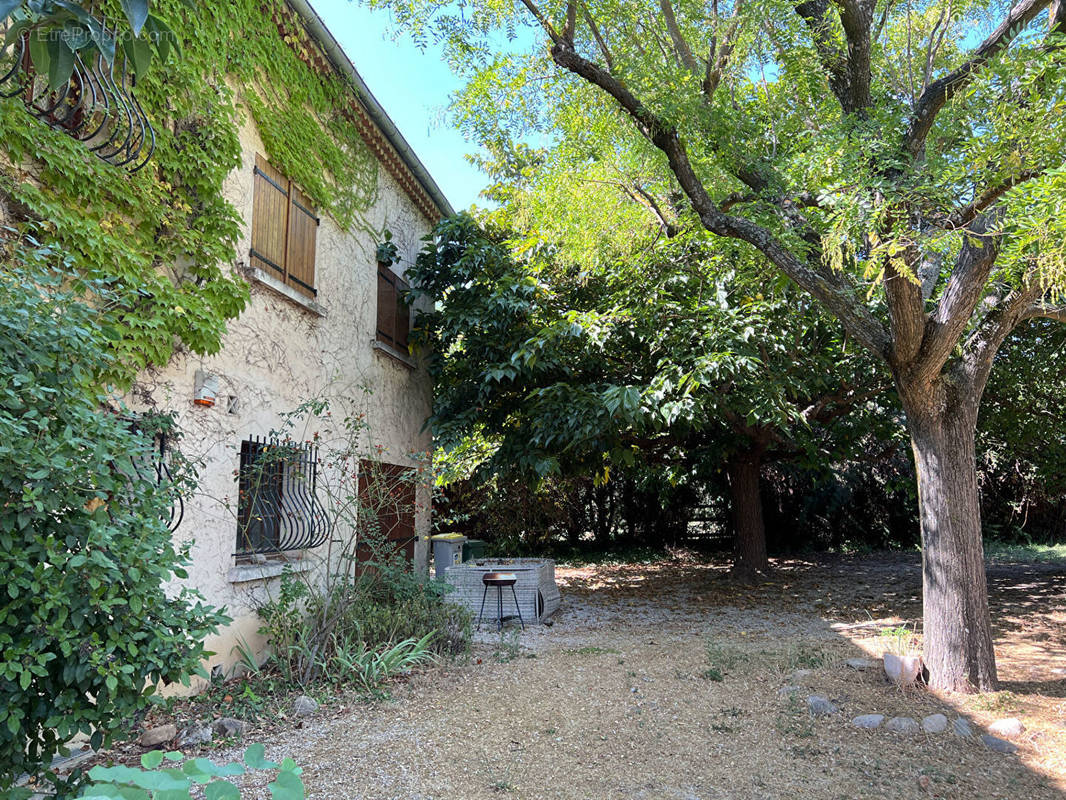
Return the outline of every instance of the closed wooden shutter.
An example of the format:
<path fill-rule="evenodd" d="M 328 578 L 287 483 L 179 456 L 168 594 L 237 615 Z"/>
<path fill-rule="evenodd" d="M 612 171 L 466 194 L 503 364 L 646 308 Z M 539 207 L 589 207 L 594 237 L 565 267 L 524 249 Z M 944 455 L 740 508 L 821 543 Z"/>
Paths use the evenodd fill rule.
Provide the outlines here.
<path fill-rule="evenodd" d="M 377 338 L 391 345 L 396 346 L 395 335 L 396 319 L 397 313 L 395 284 L 397 279 L 385 264 L 378 264 L 377 294 Z"/>
<path fill-rule="evenodd" d="M 358 492 L 367 526 L 373 528 L 375 537 L 379 537 L 387 552 L 401 552 L 406 560 L 413 561 L 417 537 L 415 530 L 415 513 L 416 491 L 413 469 L 398 465 L 361 460 L 359 466 Z M 359 543 L 356 548 L 356 559 L 362 563 L 375 555 L 369 547 Z"/>
<path fill-rule="evenodd" d="M 251 264 L 284 281 L 287 245 L 288 225 L 289 181 L 261 157 L 257 155 L 254 181 L 251 256 Z"/>
<path fill-rule="evenodd" d="M 298 291 L 312 297 L 316 294 L 315 288 L 315 248 L 318 222 L 308 197 L 293 185 L 290 190 L 290 201 L 287 270 L 288 268 L 288 284 Z"/>
<path fill-rule="evenodd" d="M 315 297 L 315 254 L 318 220 L 309 197 L 257 153 L 254 176 L 252 230 L 250 259 L 251 265 L 267 272 L 301 293 L 311 297 Z"/>
<path fill-rule="evenodd" d="M 405 282 L 397 277 L 395 287 L 395 300 L 396 312 L 394 340 L 397 347 L 405 353 L 408 349 L 408 337 L 410 326 L 410 310 L 403 298 L 403 294 L 409 287 Z"/>

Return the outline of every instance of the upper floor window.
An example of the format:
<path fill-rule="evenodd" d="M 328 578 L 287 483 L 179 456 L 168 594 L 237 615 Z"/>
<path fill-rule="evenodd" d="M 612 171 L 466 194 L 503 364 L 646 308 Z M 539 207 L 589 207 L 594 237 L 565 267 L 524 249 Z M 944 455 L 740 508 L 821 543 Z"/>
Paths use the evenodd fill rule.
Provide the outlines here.
<path fill-rule="evenodd" d="M 377 340 L 383 342 L 404 353 L 408 351 L 408 335 L 410 327 L 410 309 L 402 299 L 404 291 L 408 289 L 408 285 L 383 262 L 379 262 L 377 270 L 377 312 L 376 335 Z"/>
<path fill-rule="evenodd" d="M 298 292 L 313 298 L 318 294 L 315 285 L 315 253 L 318 218 L 309 197 L 261 156 L 257 154 L 254 175 L 252 229 L 250 259 L 252 265 L 279 279 Z"/>

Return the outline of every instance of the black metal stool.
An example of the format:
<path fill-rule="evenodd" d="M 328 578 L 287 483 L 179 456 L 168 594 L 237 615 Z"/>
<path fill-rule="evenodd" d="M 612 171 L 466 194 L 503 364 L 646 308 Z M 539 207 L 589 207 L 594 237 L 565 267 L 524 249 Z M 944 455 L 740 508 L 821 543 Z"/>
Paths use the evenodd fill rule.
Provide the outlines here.
<path fill-rule="evenodd" d="M 510 586 L 514 599 L 516 608 L 521 625 L 524 631 L 524 621 L 522 617 L 515 589 L 515 584 L 518 577 L 512 573 L 491 572 L 482 575 L 483 587 L 483 597 L 477 625 L 479 630 L 483 614 L 488 588 L 496 586 L 498 597 L 498 614 L 497 619 L 498 631 L 502 630 L 503 613 L 502 596 L 502 589 Z"/>

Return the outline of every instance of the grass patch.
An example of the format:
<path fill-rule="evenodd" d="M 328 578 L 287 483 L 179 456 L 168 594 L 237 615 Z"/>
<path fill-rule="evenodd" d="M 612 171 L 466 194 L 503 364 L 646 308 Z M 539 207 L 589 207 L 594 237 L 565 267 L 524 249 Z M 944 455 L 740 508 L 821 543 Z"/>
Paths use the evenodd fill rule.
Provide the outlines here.
<path fill-rule="evenodd" d="M 985 559 L 991 562 L 1002 563 L 1059 563 L 1066 564 L 1066 543 L 1054 544 L 1009 544 L 998 541 L 986 541 L 984 545 Z"/>

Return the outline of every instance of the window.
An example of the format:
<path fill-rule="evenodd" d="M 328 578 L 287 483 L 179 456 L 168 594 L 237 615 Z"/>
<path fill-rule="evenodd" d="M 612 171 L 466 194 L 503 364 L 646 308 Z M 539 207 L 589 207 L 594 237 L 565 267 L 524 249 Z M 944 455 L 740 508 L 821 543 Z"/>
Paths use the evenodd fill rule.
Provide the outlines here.
<path fill-rule="evenodd" d="M 377 319 L 376 336 L 377 340 L 383 342 L 404 353 L 408 351 L 408 334 L 410 326 L 410 309 L 402 299 L 404 291 L 409 287 L 403 280 L 393 273 L 387 264 L 379 262 L 377 282 Z"/>
<path fill-rule="evenodd" d="M 328 535 L 324 511 L 316 496 L 317 452 L 313 446 L 261 440 L 257 437 L 242 442 L 238 475 L 238 526 L 236 552 L 238 556 L 281 552 L 314 548 L 323 543 Z"/>
<path fill-rule="evenodd" d="M 252 234 L 250 257 L 251 264 L 282 281 L 296 291 L 313 298 L 318 294 L 315 285 L 315 251 L 318 219 L 308 196 L 257 153 L 254 175 Z"/>
<path fill-rule="evenodd" d="M 416 499 L 415 470 L 397 465 L 374 461 L 361 460 L 359 466 L 358 494 L 360 502 L 361 519 L 360 542 L 356 549 L 357 561 L 364 561 L 396 552 L 402 553 L 406 560 L 413 561 L 417 535 L 415 529 L 415 509 Z"/>

